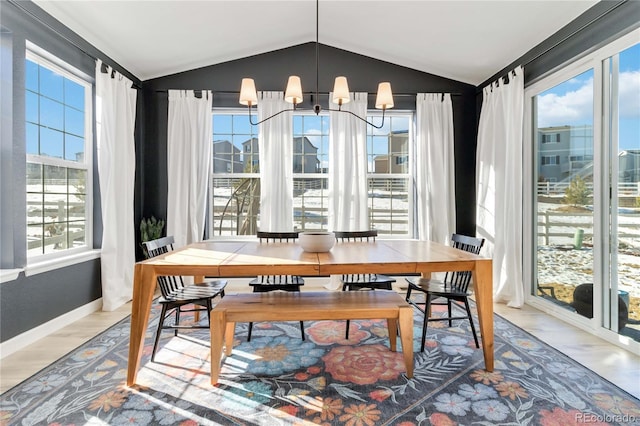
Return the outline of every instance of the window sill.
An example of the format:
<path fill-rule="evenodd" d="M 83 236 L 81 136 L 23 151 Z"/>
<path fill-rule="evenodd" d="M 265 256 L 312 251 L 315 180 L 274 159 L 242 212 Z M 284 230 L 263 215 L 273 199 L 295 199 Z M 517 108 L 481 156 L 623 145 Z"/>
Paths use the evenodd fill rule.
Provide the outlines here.
<path fill-rule="evenodd" d="M 30 264 L 24 269 L 25 273 L 25 276 L 30 276 L 73 265 L 91 260 L 100 258 L 101 250 L 92 250 L 73 255 Z"/>
<path fill-rule="evenodd" d="M 1 269 L 0 272 L 0 283 L 3 283 L 16 280 L 19 275 L 23 270 L 24 269 Z"/>

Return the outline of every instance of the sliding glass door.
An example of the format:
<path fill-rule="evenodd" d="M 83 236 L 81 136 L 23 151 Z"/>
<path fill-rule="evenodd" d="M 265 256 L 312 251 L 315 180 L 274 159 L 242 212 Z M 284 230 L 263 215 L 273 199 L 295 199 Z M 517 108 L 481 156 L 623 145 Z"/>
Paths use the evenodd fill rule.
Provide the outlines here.
<path fill-rule="evenodd" d="M 531 282 L 528 302 L 584 328 L 618 343 L 633 345 L 640 341 L 640 310 L 638 303 L 640 296 L 640 46 L 637 31 L 527 87 L 525 96 L 527 112 L 525 135 L 531 148 L 525 161 L 531 194 L 527 206 L 530 234 L 526 270 Z"/>
<path fill-rule="evenodd" d="M 536 283 L 533 294 L 570 311 L 589 317 L 593 316 L 594 251 L 593 243 L 594 231 L 593 191 L 594 187 L 594 108 L 593 91 L 594 69 L 589 68 L 558 76 L 558 80 L 549 80 L 549 87 L 532 97 L 535 150 L 535 221 L 537 225 L 536 236 Z"/>
<path fill-rule="evenodd" d="M 605 151 L 609 173 L 605 178 L 609 179 L 610 195 L 610 245 L 609 268 L 610 274 L 608 284 L 609 291 L 604 293 L 603 316 L 603 326 L 640 342 L 640 309 L 638 305 L 638 294 L 640 287 L 640 81 L 640 42 L 608 57 L 603 62 L 603 77 L 604 117 L 603 130 L 606 140 Z"/>

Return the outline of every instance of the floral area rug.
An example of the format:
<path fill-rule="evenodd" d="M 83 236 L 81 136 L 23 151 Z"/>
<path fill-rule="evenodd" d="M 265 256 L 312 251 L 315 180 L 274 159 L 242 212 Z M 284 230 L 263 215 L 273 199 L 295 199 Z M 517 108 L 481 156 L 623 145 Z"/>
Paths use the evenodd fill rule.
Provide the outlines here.
<path fill-rule="evenodd" d="M 155 363 L 149 361 L 159 308 L 154 307 L 136 387 L 125 387 L 130 319 L 125 319 L 21 384 L 0 396 L 0 425 L 308 425 L 312 424 L 358 426 L 392 425 L 569 425 L 640 424 L 640 401 L 502 318 L 495 315 L 495 372 L 485 372 L 482 350 L 475 347 L 468 323 L 460 320 L 449 329 L 446 322 L 429 324 L 426 352 L 419 353 L 422 316 L 416 312 L 414 329 L 415 375 L 411 380 L 406 377 L 401 353 L 389 352 L 386 321 L 351 321 L 350 340 L 345 339 L 345 321 L 305 322 L 306 341 L 301 341 L 299 323 L 255 323 L 251 342 L 246 342 L 247 324 L 237 324 L 234 349 L 231 356 L 224 358 L 220 382 L 216 387 L 209 384 L 209 338 L 207 330 L 197 330 L 175 338 L 171 332 L 164 332 Z"/>

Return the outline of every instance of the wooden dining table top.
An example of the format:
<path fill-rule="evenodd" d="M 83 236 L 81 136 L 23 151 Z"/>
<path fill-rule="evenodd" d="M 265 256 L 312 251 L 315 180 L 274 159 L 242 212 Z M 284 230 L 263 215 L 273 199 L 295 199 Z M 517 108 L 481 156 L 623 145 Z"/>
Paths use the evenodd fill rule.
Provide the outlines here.
<path fill-rule="evenodd" d="M 128 385 L 134 384 L 142 354 L 145 335 L 158 276 L 167 275 L 193 276 L 197 282 L 207 277 L 250 277 L 258 275 L 285 275 L 324 276 L 353 273 L 420 274 L 427 276 L 432 272 L 461 271 L 471 271 L 479 322 L 486 369 L 493 372 L 493 311 L 492 260 L 431 241 L 379 239 L 371 242 L 338 242 L 329 252 L 321 253 L 306 252 L 296 243 L 267 243 L 256 240 L 237 240 L 229 241 L 209 240 L 188 245 L 157 257 L 136 263 L 135 267 L 127 380 Z"/>
<path fill-rule="evenodd" d="M 457 270 L 473 270 L 475 262 L 482 261 L 492 262 L 489 259 L 430 241 L 406 240 L 380 240 L 369 242 L 345 242 L 336 244 L 329 252 L 306 252 L 296 243 L 261 243 L 257 241 L 226 241 L 208 240 L 191 245 L 139 263 L 152 266 L 159 275 L 179 272 L 183 275 L 196 275 L 201 272 L 208 276 L 222 276 L 227 277 L 267 275 L 273 270 L 276 274 L 291 274 L 307 276 L 365 272 L 378 273 L 410 274 Z"/>

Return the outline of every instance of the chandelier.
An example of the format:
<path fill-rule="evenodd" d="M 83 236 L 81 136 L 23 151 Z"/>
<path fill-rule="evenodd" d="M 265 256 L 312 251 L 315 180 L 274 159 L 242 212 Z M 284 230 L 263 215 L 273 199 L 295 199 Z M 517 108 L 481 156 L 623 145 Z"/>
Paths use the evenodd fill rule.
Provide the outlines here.
<path fill-rule="evenodd" d="M 303 95 L 300 77 L 293 75 L 289 77 L 284 96 L 285 101 L 292 104 L 292 108 L 285 109 L 274 114 L 259 121 L 254 122 L 252 118 L 252 107 L 258 104 L 257 92 L 254 79 L 250 78 L 242 78 L 239 100 L 239 104 L 248 106 L 249 120 L 252 125 L 257 125 L 288 111 L 295 111 L 301 109 L 297 107 L 303 100 Z M 382 120 L 380 124 L 376 125 L 350 111 L 342 110 L 342 106 L 350 101 L 350 94 L 346 77 L 342 76 L 337 76 L 335 81 L 331 99 L 333 103 L 338 105 L 338 109 L 332 108 L 325 108 L 323 110 L 348 113 L 371 126 L 378 129 L 384 127 L 385 110 L 393 108 L 394 105 L 390 82 L 383 82 L 379 83 L 376 97 L 375 108 L 382 110 Z M 315 43 L 316 53 L 316 82 L 315 101 L 319 101 L 318 81 L 319 77 L 319 43 L 318 39 L 319 29 L 319 0 L 316 0 L 316 39 Z M 317 116 L 323 109 L 317 102 L 313 107 L 313 110 Z"/>

